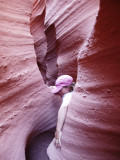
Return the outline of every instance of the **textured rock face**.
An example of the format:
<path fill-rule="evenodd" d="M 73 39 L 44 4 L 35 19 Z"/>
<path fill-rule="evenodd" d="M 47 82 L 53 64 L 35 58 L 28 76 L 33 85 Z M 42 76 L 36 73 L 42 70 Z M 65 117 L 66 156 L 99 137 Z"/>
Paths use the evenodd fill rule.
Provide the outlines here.
<path fill-rule="evenodd" d="M 47 29 L 44 24 L 45 22 L 45 17 L 46 9 L 45 11 L 46 4 L 44 0 L 42 1 L 40 1 L 36 0 L 34 4 L 33 9 L 31 20 L 31 34 L 33 35 L 35 44 L 34 46 L 37 57 L 37 63 L 44 80 L 45 83 L 49 85 L 54 85 L 54 83 L 56 79 L 58 76 L 57 60 L 58 54 L 57 56 L 58 50 L 58 46 L 56 36 L 56 29 L 54 25 L 55 24 L 50 25 Z"/>
<path fill-rule="evenodd" d="M 4 0 L 0 1 L 0 56 L 0 160 L 25 160 L 25 147 L 28 139 L 29 139 L 40 132 L 42 132 L 54 126 L 56 122 L 57 106 L 58 101 L 53 97 L 48 88 L 44 83 L 44 82 L 37 66 L 35 53 L 34 48 L 34 43 L 33 38 L 30 32 L 30 19 L 33 7 L 33 0 L 23 0 L 25 1 L 17 0 L 10 0 L 12 1 Z"/>
<path fill-rule="evenodd" d="M 62 0 L 64 1 L 60 1 L 54 0 L 56 1 L 47 1 L 45 5 L 45 1 L 36 1 L 33 12 L 33 15 L 31 21 L 31 30 L 33 37 L 34 35 L 35 43 L 35 48 L 37 55 L 37 59 L 39 67 L 43 74 L 44 81 L 49 85 L 53 85 L 57 76 L 63 74 L 72 74 L 70 75 L 74 77 L 74 80 L 76 80 L 77 74 L 77 57 L 78 53 L 84 42 L 90 33 L 92 29 L 93 24 L 95 20 L 95 16 L 98 9 L 98 2 L 88 1 L 68 1 Z M 86 8 L 91 11 L 88 15 Z M 46 10 L 42 7 L 40 7 L 46 5 Z M 85 8 L 84 5 L 88 7 Z M 43 31 L 44 29 L 45 33 Z"/>
<path fill-rule="evenodd" d="M 98 2 L 90 1 L 82 1 L 74 0 L 76 1 L 69 0 L 71 1 L 66 1 L 64 0 L 60 1 L 54 0 L 56 1 L 47 1 L 46 6 L 45 24 L 45 28 L 46 30 L 50 28 L 52 24 L 53 25 L 55 26 L 56 35 L 57 47 L 57 53 L 56 53 L 58 56 L 57 60 L 58 70 L 58 75 L 65 74 L 69 74 L 74 77 L 74 80 L 76 80 L 77 74 L 77 56 L 81 47 L 82 47 L 83 43 L 90 33 L 94 22 L 95 21 L 95 17 L 98 7 L 99 0 Z M 89 15 L 86 9 L 86 8 L 91 11 Z"/>
<path fill-rule="evenodd" d="M 64 160 L 84 160 L 88 159 L 95 160 L 116 160 L 120 159 L 120 108 L 120 72 L 118 68 L 120 68 L 120 29 L 120 23 L 119 12 L 120 4 L 118 1 L 109 1 L 101 1 L 99 10 L 97 18 L 92 30 L 91 34 L 88 39 L 84 44 L 78 55 L 78 72 L 77 81 L 74 93 L 68 111 L 65 123 L 63 130 L 62 143 L 61 149 L 56 149 L 52 143 L 48 149 L 48 153 L 51 160 L 55 159 L 59 160 L 63 159 Z M 89 15 L 91 11 L 86 8 Z"/>
<path fill-rule="evenodd" d="M 28 140 L 37 134 L 49 129 L 55 125 L 56 121 L 56 116 L 59 104 L 59 98 L 51 94 L 48 88 L 45 84 L 53 85 L 57 75 L 66 74 L 70 74 L 77 81 L 71 102 L 68 111 L 63 130 L 62 141 L 62 145 L 61 149 L 56 149 L 52 142 L 48 149 L 48 153 L 50 160 L 85 160 L 89 159 L 94 160 L 116 160 L 120 159 L 120 120 L 119 116 L 120 112 L 120 74 L 119 70 L 120 66 L 120 23 L 119 12 L 120 4 L 119 0 L 103 0 L 99 1 L 91 0 L 60 0 L 35 0 L 37 1 L 29 0 L 10 0 L 0 0 L 0 42 L 1 46 L 0 51 L 0 113 L 0 160 L 25 160 L 25 147 Z"/>

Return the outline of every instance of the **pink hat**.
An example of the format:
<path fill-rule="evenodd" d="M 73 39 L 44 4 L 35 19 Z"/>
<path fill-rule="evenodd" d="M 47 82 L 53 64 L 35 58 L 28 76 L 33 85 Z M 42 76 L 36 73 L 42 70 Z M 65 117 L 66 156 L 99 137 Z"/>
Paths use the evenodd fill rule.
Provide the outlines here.
<path fill-rule="evenodd" d="M 55 85 L 51 92 L 54 93 L 55 93 L 59 92 L 62 88 L 64 86 L 68 86 L 72 83 L 73 79 L 71 76 L 67 75 L 63 75 L 59 77 L 58 77 L 55 83 Z"/>

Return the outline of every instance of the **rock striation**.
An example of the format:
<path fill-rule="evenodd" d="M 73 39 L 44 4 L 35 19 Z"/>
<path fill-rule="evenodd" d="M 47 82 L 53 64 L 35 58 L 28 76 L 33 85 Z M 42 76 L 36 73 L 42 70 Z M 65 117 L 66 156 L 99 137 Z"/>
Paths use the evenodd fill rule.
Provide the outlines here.
<path fill-rule="evenodd" d="M 75 82 L 76 81 L 77 73 L 77 56 L 79 52 L 80 49 L 90 33 L 91 33 L 92 27 L 95 21 L 96 14 L 98 10 L 98 6 L 99 2 L 91 1 L 77 1 L 79 0 L 71 1 L 73 0 L 68 1 L 64 0 L 60 1 L 56 0 L 54 1 L 47 1 L 46 4 L 45 25 L 45 29 L 49 29 L 50 25 L 54 25 L 56 33 L 57 49 L 58 49 L 56 54 L 58 55 L 57 62 L 58 71 L 58 75 L 67 74 L 69 74 L 74 77 Z M 88 14 L 88 10 L 90 10 L 90 14 Z"/>
<path fill-rule="evenodd" d="M 53 141 L 50 145 L 48 149 L 48 153 L 50 160 L 55 160 L 53 159 L 62 160 L 85 160 L 89 159 L 94 160 L 116 160 L 120 159 L 120 115 L 120 72 L 118 68 L 120 68 L 120 29 L 120 22 L 119 13 L 120 4 L 117 0 L 113 2 L 114 1 L 107 1 L 101 0 L 98 15 L 97 13 L 96 19 L 90 34 L 80 50 L 78 56 L 78 70 L 77 81 L 71 102 L 68 111 L 63 130 L 62 139 L 62 145 L 61 149 L 56 149 L 53 144 Z M 84 4 L 84 9 L 86 8 L 88 14 L 90 15 L 91 11 L 88 9 L 86 4 Z"/>
<path fill-rule="evenodd" d="M 57 112 L 61 102 L 60 98 L 50 93 L 49 85 L 53 85 L 57 76 L 64 74 L 70 74 L 76 82 L 75 88 L 72 99 L 69 106 L 63 129 L 62 138 L 62 146 L 59 150 L 55 148 L 53 142 L 48 146 L 47 153 L 50 160 L 116 160 L 120 159 L 120 105 L 120 53 L 120 10 L 119 12 L 120 4 L 119 0 L 101 0 L 97 1 L 93 0 L 46 0 L 16 0 L 0 0 L 0 76 L 0 160 L 25 160 L 25 149 L 28 142 L 35 136 L 48 130 L 56 125 Z"/>
<path fill-rule="evenodd" d="M 27 142 L 36 135 L 51 128 L 55 126 L 56 122 L 57 112 L 59 105 L 59 98 L 55 98 L 50 92 L 50 90 L 44 82 L 42 76 L 39 71 L 36 61 L 36 54 L 34 48 L 34 41 L 30 31 L 31 16 L 33 8 L 33 0 L 23 0 L 25 1 L 17 0 L 10 0 L 12 1 L 4 0 L 0 0 L 0 63 L 0 160 L 25 160 L 25 150 Z"/>

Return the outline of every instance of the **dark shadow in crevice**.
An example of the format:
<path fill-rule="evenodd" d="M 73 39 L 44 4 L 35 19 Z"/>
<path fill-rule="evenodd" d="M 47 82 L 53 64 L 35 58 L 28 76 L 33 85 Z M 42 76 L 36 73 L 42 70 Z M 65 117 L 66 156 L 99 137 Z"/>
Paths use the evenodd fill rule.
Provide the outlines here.
<path fill-rule="evenodd" d="M 46 70 L 46 63 L 42 64 L 44 63 L 41 64 L 38 59 L 37 61 L 37 65 L 39 69 L 45 83 L 46 84 L 47 83 Z"/>
<path fill-rule="evenodd" d="M 36 55 L 36 62 L 40 72 L 42 76 L 45 83 L 46 83 L 46 69 L 47 71 L 46 64 L 46 56 L 47 48 L 46 35 L 44 33 L 45 25 L 44 27 L 45 12 L 45 8 L 42 14 L 40 15 L 35 15 L 35 10 L 34 8 L 33 14 L 31 19 L 30 30 L 32 37 L 33 35 L 34 43 L 34 47 Z"/>
<path fill-rule="evenodd" d="M 54 85 L 55 83 L 56 78 L 57 80 L 58 74 L 58 69 L 57 62 L 58 54 L 59 44 L 57 40 L 56 39 L 56 30 L 54 24 L 53 24 L 49 26 L 45 31 L 47 43 L 47 47 L 46 60 L 46 65 L 47 71 L 46 69 L 47 85 L 51 86 L 49 85 Z"/>
<path fill-rule="evenodd" d="M 36 59 L 37 65 L 45 83 L 46 84 L 49 86 L 55 84 L 55 81 L 58 76 L 58 68 L 57 64 L 58 52 L 58 48 L 59 44 L 56 38 L 56 29 L 54 24 L 52 24 L 47 27 L 46 28 L 45 21 L 46 10 L 45 8 L 41 15 L 34 15 L 36 10 L 35 7 L 33 13 L 31 20 L 31 33 L 34 39 L 34 47 L 36 55 Z"/>
<path fill-rule="evenodd" d="M 26 160 L 49 160 L 48 156 L 47 155 L 47 148 L 53 139 L 54 137 L 55 128 L 51 129 L 42 133 L 35 137 L 27 143 L 26 148 Z"/>
<path fill-rule="evenodd" d="M 45 83 L 47 83 L 46 70 L 47 70 L 46 65 L 46 53 L 47 49 L 46 44 L 47 46 L 46 41 L 46 37 L 43 37 L 41 38 L 34 43 L 35 53 L 36 51 L 36 57 L 37 65 L 42 76 Z M 39 35 L 41 32 L 39 34 L 39 29 L 40 30 L 43 29 L 43 34 L 44 32 L 44 26 L 45 12 L 45 8 L 42 14 L 43 15 L 37 16 L 34 20 L 34 24 L 35 28 L 37 23 L 38 26 L 37 31 L 34 32 L 37 32 L 38 32 L 38 35 L 37 34 L 37 33 L 36 34 L 34 38 L 35 40 L 37 36 L 37 38 L 38 40 L 38 37 L 41 37 L 41 35 Z"/>

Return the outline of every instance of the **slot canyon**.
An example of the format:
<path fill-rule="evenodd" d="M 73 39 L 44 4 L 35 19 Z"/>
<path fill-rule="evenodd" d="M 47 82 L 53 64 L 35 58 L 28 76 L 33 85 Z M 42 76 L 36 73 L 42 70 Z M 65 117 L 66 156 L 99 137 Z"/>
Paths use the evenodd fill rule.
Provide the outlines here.
<path fill-rule="evenodd" d="M 49 160 L 65 160 L 120 160 L 120 1 L 118 0 L 23 0 L 0 0 L 0 160 Z M 71 75 L 74 78 L 75 86 L 71 100 L 68 109 L 63 128 L 61 142 L 61 148 L 56 148 L 52 140 L 54 136 L 54 129 L 56 125 L 58 109 L 61 103 L 61 99 L 58 95 L 51 93 L 49 86 L 54 85 L 57 77 L 65 74 Z M 47 144 L 45 150 L 39 158 L 39 153 L 33 151 L 28 149 L 33 140 L 37 142 L 42 151 L 42 144 Z M 33 154 L 33 159 L 27 154 Z M 40 139 L 35 139 L 38 135 Z"/>

